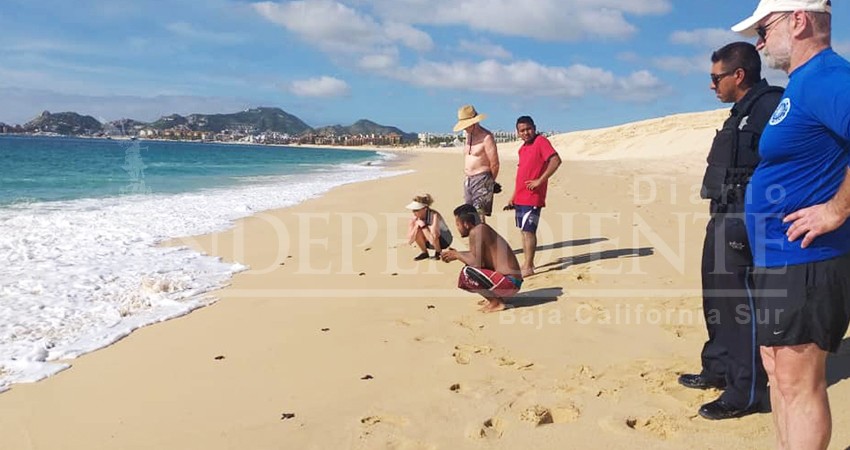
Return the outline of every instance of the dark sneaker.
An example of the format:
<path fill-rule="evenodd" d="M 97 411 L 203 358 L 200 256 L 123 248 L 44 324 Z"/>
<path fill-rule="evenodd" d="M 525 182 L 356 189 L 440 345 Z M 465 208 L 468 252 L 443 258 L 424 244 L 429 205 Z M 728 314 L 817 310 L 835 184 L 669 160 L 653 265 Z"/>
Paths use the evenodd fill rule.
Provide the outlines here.
<path fill-rule="evenodd" d="M 684 374 L 678 377 L 679 384 L 686 387 L 696 389 L 707 389 L 712 388 L 721 389 L 725 388 L 725 380 L 711 380 L 705 377 L 701 374 Z"/>
<path fill-rule="evenodd" d="M 733 418 L 737 418 L 752 414 L 761 412 L 761 408 L 757 406 L 747 409 L 740 409 L 720 399 L 715 400 L 715 401 L 702 405 L 698 411 L 699 415 L 706 419 L 713 420 L 719 420 Z"/>
<path fill-rule="evenodd" d="M 414 256 L 414 261 L 419 261 L 424 260 L 429 258 L 429 254 L 426 252 L 422 252 L 422 253 L 415 257 Z"/>

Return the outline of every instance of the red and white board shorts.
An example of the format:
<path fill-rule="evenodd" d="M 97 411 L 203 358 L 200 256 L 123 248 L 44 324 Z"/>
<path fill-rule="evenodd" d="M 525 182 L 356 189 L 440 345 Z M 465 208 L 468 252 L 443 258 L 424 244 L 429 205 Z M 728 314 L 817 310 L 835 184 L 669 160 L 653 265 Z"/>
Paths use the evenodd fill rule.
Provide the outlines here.
<path fill-rule="evenodd" d="M 488 293 L 496 297 L 505 298 L 515 295 L 520 289 L 522 284 L 522 280 L 509 275 L 504 275 L 498 272 L 482 268 L 477 268 L 470 266 L 464 266 L 460 272 L 458 283 L 458 287 L 464 290 L 481 294 L 487 296 Z"/>

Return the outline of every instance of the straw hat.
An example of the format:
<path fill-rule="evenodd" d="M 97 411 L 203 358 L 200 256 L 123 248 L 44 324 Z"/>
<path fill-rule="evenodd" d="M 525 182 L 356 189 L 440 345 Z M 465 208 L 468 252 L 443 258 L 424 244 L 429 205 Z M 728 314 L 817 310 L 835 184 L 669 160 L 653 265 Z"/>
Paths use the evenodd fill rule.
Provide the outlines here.
<path fill-rule="evenodd" d="M 453 129 L 454 132 L 458 132 L 468 127 L 485 119 L 488 115 L 484 114 L 479 114 L 472 105 L 464 105 L 457 112 L 458 120 Z"/>

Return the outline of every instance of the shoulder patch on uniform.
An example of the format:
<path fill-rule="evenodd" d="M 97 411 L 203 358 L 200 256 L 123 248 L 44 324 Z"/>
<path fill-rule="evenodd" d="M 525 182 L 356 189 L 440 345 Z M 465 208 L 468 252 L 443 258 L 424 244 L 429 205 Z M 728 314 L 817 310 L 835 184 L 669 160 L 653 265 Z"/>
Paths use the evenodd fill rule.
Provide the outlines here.
<path fill-rule="evenodd" d="M 784 98 L 779 104 L 770 119 L 769 124 L 774 126 L 782 122 L 786 118 L 790 111 L 791 107 L 791 103 L 790 98 Z"/>

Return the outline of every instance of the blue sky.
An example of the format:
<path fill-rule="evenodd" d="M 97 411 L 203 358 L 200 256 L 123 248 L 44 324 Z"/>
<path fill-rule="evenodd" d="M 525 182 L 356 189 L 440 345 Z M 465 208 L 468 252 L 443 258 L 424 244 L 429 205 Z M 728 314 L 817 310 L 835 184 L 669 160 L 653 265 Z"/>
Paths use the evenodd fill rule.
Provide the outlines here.
<path fill-rule="evenodd" d="M 126 117 L 148 121 L 169 114 L 232 112 L 255 106 L 278 106 L 313 125 L 350 124 L 364 117 L 408 131 L 449 132 L 459 106 L 468 102 L 490 117 L 483 123 L 491 129 L 511 130 L 517 115 L 532 114 L 541 129 L 564 131 L 608 126 L 675 113 L 724 108 L 707 88 L 710 51 L 739 38 L 727 28 L 753 11 L 757 0 L 520 0 L 313 0 L 257 2 L 229 0 L 187 1 L 112 0 L 108 1 L 4 0 L 0 17 L 0 122 L 23 123 L 45 110 L 55 112 L 73 110 L 107 121 Z M 850 13 L 845 2 L 835 2 L 833 45 L 842 55 L 850 56 Z M 784 85 L 784 74 L 766 71 L 768 80 Z"/>

